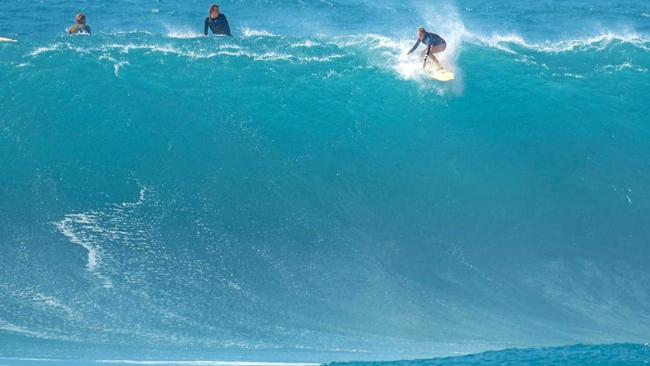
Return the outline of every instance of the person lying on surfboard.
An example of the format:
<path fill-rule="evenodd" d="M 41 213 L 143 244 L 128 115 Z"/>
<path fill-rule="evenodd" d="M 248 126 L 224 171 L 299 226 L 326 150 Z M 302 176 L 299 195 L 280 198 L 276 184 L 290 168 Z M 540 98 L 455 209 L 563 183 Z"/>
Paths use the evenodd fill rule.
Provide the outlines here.
<path fill-rule="evenodd" d="M 422 43 L 426 45 L 427 47 L 423 53 L 423 68 L 426 68 L 427 58 L 433 60 L 438 67 L 439 70 L 443 68 L 434 54 L 442 52 L 446 49 L 446 41 L 441 37 L 437 34 L 428 32 L 422 26 L 418 30 L 418 37 L 417 41 L 413 47 L 409 50 L 408 55 L 412 54 L 418 47 Z"/>
<path fill-rule="evenodd" d="M 68 29 L 68 33 L 72 35 L 77 34 L 91 34 L 91 30 L 90 28 L 86 23 L 86 18 L 85 14 L 81 13 L 80 13 L 76 15 L 75 20 L 75 24 L 71 27 Z"/>

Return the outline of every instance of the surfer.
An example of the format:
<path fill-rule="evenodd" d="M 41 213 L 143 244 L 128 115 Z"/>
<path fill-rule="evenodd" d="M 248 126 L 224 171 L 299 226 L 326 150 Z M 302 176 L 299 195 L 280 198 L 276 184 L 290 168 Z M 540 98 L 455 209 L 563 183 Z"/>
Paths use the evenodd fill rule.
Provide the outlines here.
<path fill-rule="evenodd" d="M 207 36 L 208 34 L 208 29 L 210 29 L 213 34 L 232 36 L 227 18 L 224 14 L 220 14 L 220 10 L 218 5 L 212 5 L 209 12 L 209 16 L 205 19 L 204 28 L 204 35 Z"/>
<path fill-rule="evenodd" d="M 90 28 L 86 23 L 86 18 L 85 14 L 81 13 L 80 13 L 76 15 L 75 20 L 75 24 L 71 27 L 68 29 L 68 33 L 72 35 L 77 34 L 91 34 L 91 30 Z"/>
<path fill-rule="evenodd" d="M 439 69 L 443 68 L 434 54 L 442 52 L 446 49 L 446 41 L 441 37 L 437 34 L 428 32 L 422 26 L 418 30 L 418 37 L 417 41 L 413 47 L 409 50 L 408 55 L 412 54 L 418 47 L 422 43 L 426 45 L 427 47 L 423 53 L 423 68 L 427 67 L 426 66 L 427 60 L 429 58 L 435 62 Z"/>

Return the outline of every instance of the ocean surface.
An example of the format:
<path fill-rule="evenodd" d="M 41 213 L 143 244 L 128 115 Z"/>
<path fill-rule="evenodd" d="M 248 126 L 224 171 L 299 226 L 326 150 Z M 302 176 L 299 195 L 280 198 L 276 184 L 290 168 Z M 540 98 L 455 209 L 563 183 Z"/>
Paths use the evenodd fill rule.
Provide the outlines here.
<path fill-rule="evenodd" d="M 0 42 L 0 365 L 97 364 L 101 361 L 186 361 L 324 362 L 446 358 L 398 365 L 479 364 L 641 364 L 649 361 L 650 321 L 650 2 L 644 0 L 486 1 L 350 0 L 233 0 L 220 2 L 235 37 L 202 37 L 202 29 L 210 2 L 158 0 L 49 1 L 3 0 L 0 6 L 0 36 L 18 40 L 14 43 Z M 405 56 L 420 25 L 445 37 L 449 47 L 440 60 L 458 76 L 450 83 L 433 82 L 422 75 L 419 58 Z M 77 11 L 85 12 L 94 35 L 70 37 L 65 32 Z"/>

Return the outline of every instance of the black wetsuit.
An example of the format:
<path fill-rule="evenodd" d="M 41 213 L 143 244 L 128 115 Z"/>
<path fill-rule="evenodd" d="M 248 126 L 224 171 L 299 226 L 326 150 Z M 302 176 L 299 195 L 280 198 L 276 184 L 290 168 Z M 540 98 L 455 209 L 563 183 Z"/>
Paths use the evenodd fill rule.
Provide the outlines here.
<path fill-rule="evenodd" d="M 213 18 L 209 16 L 205 19 L 204 28 L 204 33 L 207 37 L 208 33 L 209 28 L 213 34 L 232 36 L 227 18 L 224 14 L 219 14 L 218 18 Z"/>

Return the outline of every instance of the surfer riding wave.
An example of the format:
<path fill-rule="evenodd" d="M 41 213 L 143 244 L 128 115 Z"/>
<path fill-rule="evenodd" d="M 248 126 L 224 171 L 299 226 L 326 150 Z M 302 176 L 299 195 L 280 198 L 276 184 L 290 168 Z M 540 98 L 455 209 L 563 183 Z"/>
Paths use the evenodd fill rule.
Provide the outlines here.
<path fill-rule="evenodd" d="M 421 26 L 418 30 L 418 38 L 414 46 L 408 51 L 408 55 L 412 54 L 418 47 L 422 43 L 428 47 L 422 52 L 423 58 L 423 68 L 425 68 L 429 58 L 436 64 L 438 69 L 442 69 L 443 68 L 434 54 L 440 53 L 446 50 L 446 41 L 441 37 L 437 34 L 428 32 Z"/>

